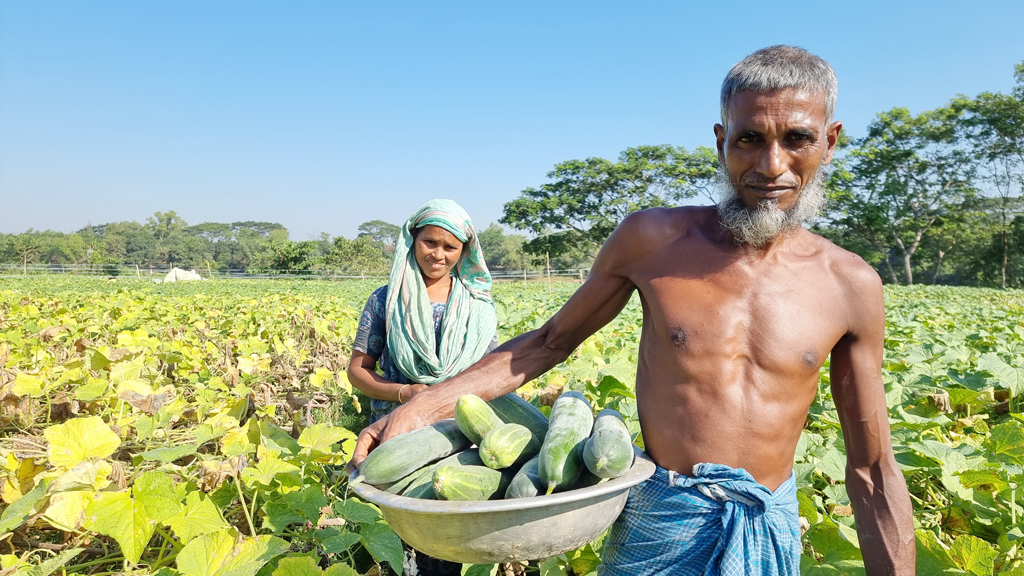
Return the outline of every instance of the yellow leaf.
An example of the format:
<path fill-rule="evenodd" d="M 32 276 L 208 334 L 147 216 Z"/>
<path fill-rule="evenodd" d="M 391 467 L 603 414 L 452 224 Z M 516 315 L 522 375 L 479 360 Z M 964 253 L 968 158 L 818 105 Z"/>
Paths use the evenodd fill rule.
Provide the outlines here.
<path fill-rule="evenodd" d="M 0 464 L 7 472 L 12 472 L 18 469 L 20 462 L 18 458 L 12 452 L 7 454 L 3 461 Z"/>
<path fill-rule="evenodd" d="M 27 396 L 36 397 L 41 395 L 43 390 L 43 381 L 37 376 L 29 374 L 20 371 L 15 378 L 13 386 L 11 389 L 12 393 L 18 396 Z"/>
<path fill-rule="evenodd" d="M 46 465 L 36 465 L 32 458 L 27 458 L 19 461 L 13 454 L 9 454 L 4 465 L 5 469 L 9 470 L 7 477 L 2 483 L 2 500 L 8 504 L 12 503 L 34 487 L 37 474 L 46 471 Z"/>
<path fill-rule="evenodd" d="M 227 431 L 221 439 L 221 449 L 223 454 L 229 456 L 233 456 L 255 452 L 256 446 L 249 438 L 247 428 L 237 427 Z"/>
<path fill-rule="evenodd" d="M 2 499 L 5 503 L 10 504 L 19 499 L 24 494 L 21 490 L 19 485 L 15 484 L 10 478 L 5 478 L 2 484 Z"/>
<path fill-rule="evenodd" d="M 50 502 L 43 515 L 44 519 L 56 528 L 68 532 L 76 532 L 82 529 L 86 516 L 86 507 L 95 500 L 95 492 L 82 490 L 55 494 L 50 497 Z"/>
<path fill-rule="evenodd" d="M 45 430 L 44 434 L 49 444 L 48 452 L 50 464 L 60 469 L 69 470 L 84 460 L 91 458 L 108 458 L 120 445 L 120 438 L 97 416 L 69 420 L 63 424 L 52 426 Z"/>
<path fill-rule="evenodd" d="M 319 388 L 330 382 L 334 379 L 334 373 L 320 366 L 309 378 L 310 385 L 314 387 Z"/>
<path fill-rule="evenodd" d="M 247 356 L 239 356 L 237 359 L 238 370 L 242 373 L 248 375 L 259 372 L 269 371 L 271 359 L 269 355 L 262 355 L 252 354 Z"/>
<path fill-rule="evenodd" d="M 80 463 L 70 470 L 57 477 L 47 490 L 52 494 L 70 491 L 91 490 L 100 491 L 111 484 L 109 478 L 113 468 L 108 462 L 96 460 L 87 460 Z"/>

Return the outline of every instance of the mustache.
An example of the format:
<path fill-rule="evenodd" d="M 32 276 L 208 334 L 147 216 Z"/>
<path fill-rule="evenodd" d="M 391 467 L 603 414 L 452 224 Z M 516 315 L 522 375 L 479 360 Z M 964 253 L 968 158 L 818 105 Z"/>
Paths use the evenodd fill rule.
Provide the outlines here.
<path fill-rule="evenodd" d="M 793 179 L 785 178 L 769 178 L 754 174 L 741 177 L 740 186 L 762 187 L 765 186 L 781 186 L 795 188 L 801 184 Z"/>

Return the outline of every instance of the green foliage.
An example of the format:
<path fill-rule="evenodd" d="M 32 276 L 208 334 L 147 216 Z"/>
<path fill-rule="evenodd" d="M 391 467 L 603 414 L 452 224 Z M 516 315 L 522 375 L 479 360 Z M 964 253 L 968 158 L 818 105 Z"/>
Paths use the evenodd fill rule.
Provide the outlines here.
<path fill-rule="evenodd" d="M 355 430 L 342 429 L 333 418 L 361 409 L 343 373 L 360 309 L 377 282 L 325 283 L 281 281 L 154 285 L 143 282 L 114 285 L 86 278 L 29 278 L 0 282 L 0 395 L 11 408 L 0 413 L 4 434 L 0 439 L 0 540 L 66 543 L 67 574 L 135 569 L 162 574 L 357 574 L 400 567 L 402 547 L 377 508 L 347 493 L 341 466 L 350 454 Z M 897 459 L 910 489 L 918 532 L 919 574 L 1018 574 L 1024 514 L 1024 418 L 1020 414 L 1024 364 L 1024 296 L 1020 292 L 938 287 L 891 287 L 885 292 L 888 316 L 883 374 Z M 803 541 L 805 574 L 858 574 L 862 564 L 845 484 L 845 449 L 829 387 L 827 363 L 795 455 L 799 506 L 810 527 Z M 565 362 L 519 391 L 535 400 L 545 386 L 583 392 L 596 409 L 615 408 L 623 416 L 635 441 L 642 446 L 634 390 L 642 308 L 634 297 L 618 318 L 586 341 Z M 495 287 L 501 341 L 540 326 L 576 288 L 572 285 L 535 286 L 508 282 Z M 601 541 L 536 564 L 541 574 L 591 574 L 603 551 Z M 48 555 L 37 551 L 23 557 L 1 556 L 4 568 L 16 564 L 43 574 L 55 566 Z M 472 573 L 489 573 L 494 567 L 479 566 Z"/>
<path fill-rule="evenodd" d="M 890 281 L 913 285 L 914 258 L 923 240 L 934 230 L 952 224 L 958 209 L 973 198 L 974 190 L 971 184 L 973 165 L 963 150 L 956 145 L 957 113 L 950 109 L 941 109 L 914 116 L 905 108 L 895 108 L 879 115 L 868 127 L 868 133 L 848 154 L 851 190 L 846 195 L 832 195 L 833 223 L 856 236 L 882 255 L 883 268 Z"/>
<path fill-rule="evenodd" d="M 390 270 L 391 260 L 389 256 L 385 256 L 380 245 L 376 243 L 370 235 L 362 235 L 353 240 L 349 240 L 343 237 L 335 237 L 329 251 L 323 258 L 323 266 L 329 269 L 336 270 L 352 275 L 371 275 L 386 276 Z M 395 248 L 392 244 L 390 251 L 392 254 Z"/>
<path fill-rule="evenodd" d="M 511 234 L 505 234 L 504 228 L 497 223 L 493 223 L 485 229 L 478 232 L 481 248 L 489 268 L 493 269 L 497 268 L 526 269 L 538 263 L 532 255 L 526 254 L 523 248 L 526 241 L 526 236 Z"/>
<path fill-rule="evenodd" d="M 659 145 L 630 148 L 621 153 L 617 162 L 599 158 L 566 161 L 556 165 L 546 176 L 554 182 L 523 190 L 518 198 L 505 204 L 502 222 L 515 228 L 530 231 L 539 236 L 524 245 L 526 252 L 538 255 L 548 253 L 553 257 L 579 252 L 592 256 L 620 221 L 632 212 L 652 207 L 678 205 L 681 201 L 702 194 L 708 195 L 716 174 L 717 156 L 713 150 L 701 146 L 692 152 L 680 147 Z"/>
<path fill-rule="evenodd" d="M 361 238 L 367 237 L 372 241 L 373 245 L 379 249 L 385 258 L 390 258 L 394 252 L 397 243 L 401 235 L 401 227 L 381 220 L 372 220 L 361 224 L 358 228 L 358 233 L 357 240 Z"/>

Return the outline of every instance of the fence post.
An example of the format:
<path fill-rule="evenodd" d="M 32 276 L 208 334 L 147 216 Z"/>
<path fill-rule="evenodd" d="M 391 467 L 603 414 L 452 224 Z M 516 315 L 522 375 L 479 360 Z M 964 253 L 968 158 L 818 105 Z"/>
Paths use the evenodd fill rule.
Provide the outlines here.
<path fill-rule="evenodd" d="M 546 252 L 546 261 L 547 273 L 548 291 L 551 292 L 551 272 L 549 252 Z"/>

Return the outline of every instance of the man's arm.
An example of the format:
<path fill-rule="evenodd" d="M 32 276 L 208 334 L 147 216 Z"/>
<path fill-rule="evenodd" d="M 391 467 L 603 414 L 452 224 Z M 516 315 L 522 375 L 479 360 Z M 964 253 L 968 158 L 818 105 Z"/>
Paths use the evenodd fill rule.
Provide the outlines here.
<path fill-rule="evenodd" d="M 868 575 L 914 575 L 916 553 L 911 502 L 903 475 L 895 459 L 892 448 L 887 404 L 881 374 L 885 324 L 882 286 L 877 274 L 858 259 L 857 265 L 851 267 L 846 288 L 851 306 L 848 311 L 849 330 L 833 349 L 831 357 L 831 387 L 843 432 L 847 453 L 846 487 L 855 513 L 858 535 Z"/>
<path fill-rule="evenodd" d="M 629 265 L 636 261 L 649 244 L 637 241 L 636 234 L 643 224 L 632 221 L 643 218 L 638 214 L 626 219 L 609 238 L 598 254 L 587 280 L 555 315 L 540 328 L 505 343 L 465 371 L 443 383 L 430 386 L 387 416 L 360 432 L 351 464 L 358 466 L 374 446 L 398 435 L 452 416 L 456 400 L 463 394 L 474 394 L 486 400 L 511 392 L 565 360 L 583 341 L 617 316 L 628 301 L 636 286 L 627 278 Z"/>

